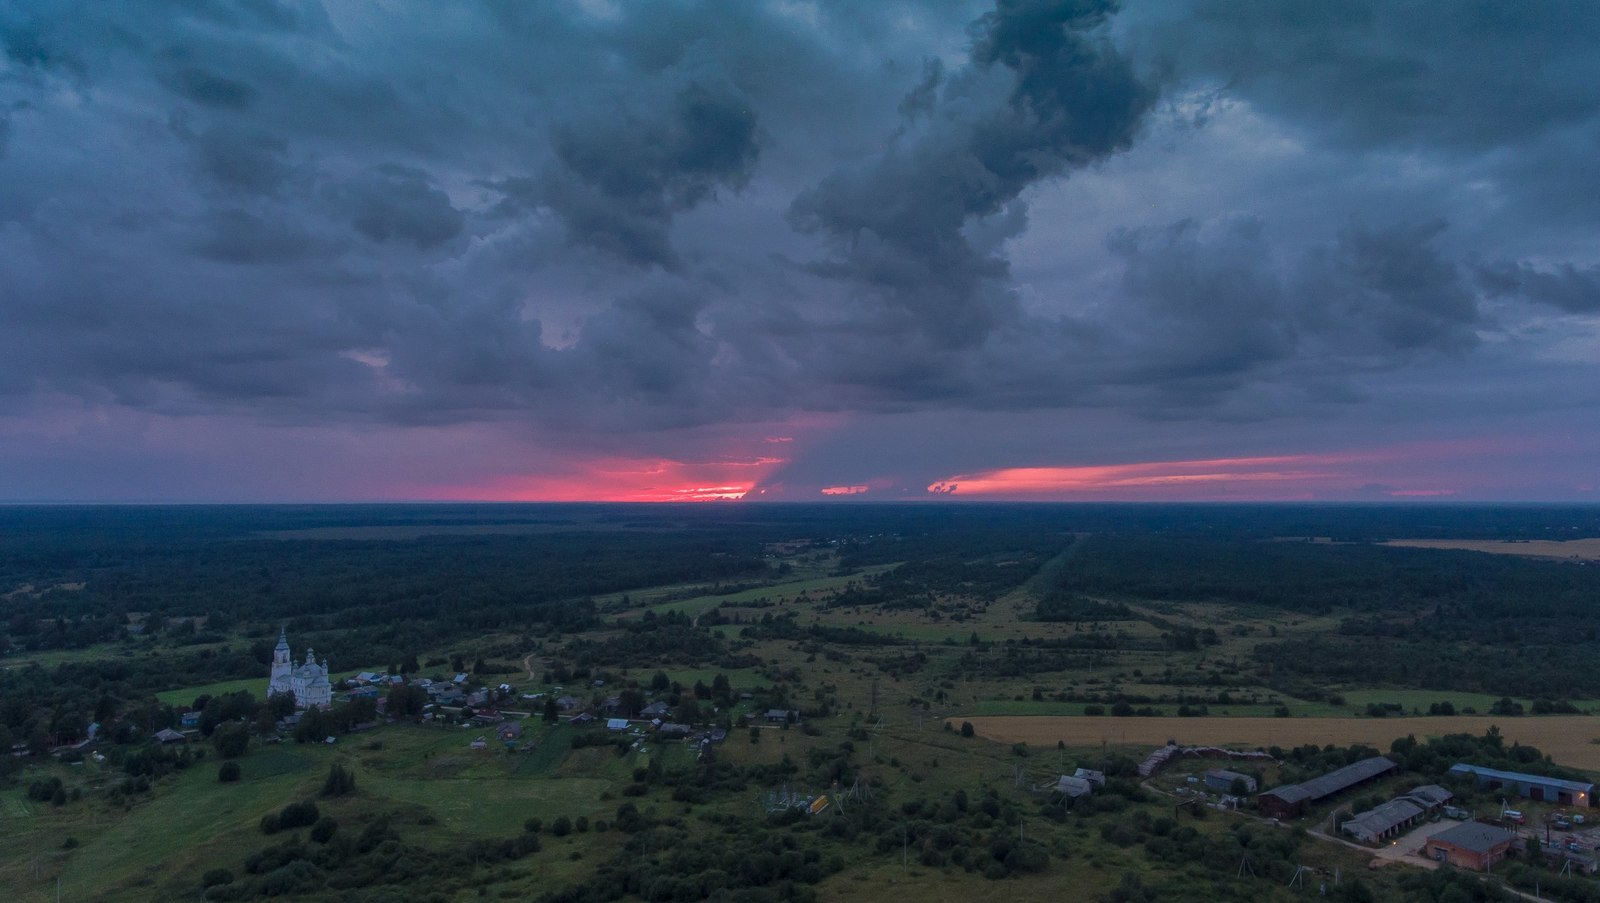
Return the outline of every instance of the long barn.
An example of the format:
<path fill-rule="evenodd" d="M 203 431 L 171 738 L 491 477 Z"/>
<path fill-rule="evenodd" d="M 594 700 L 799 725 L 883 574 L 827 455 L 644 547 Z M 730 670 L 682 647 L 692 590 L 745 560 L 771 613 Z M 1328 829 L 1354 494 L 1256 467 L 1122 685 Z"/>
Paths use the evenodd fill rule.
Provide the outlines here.
<path fill-rule="evenodd" d="M 1595 785 L 1591 783 L 1505 771 L 1462 763 L 1450 767 L 1450 775 L 1474 777 L 1478 786 L 1533 800 L 1582 807 L 1594 807 Z"/>
<path fill-rule="evenodd" d="M 1362 760 L 1306 782 L 1278 787 L 1260 794 L 1257 799 L 1260 811 L 1265 816 L 1283 819 L 1299 817 L 1310 806 L 1344 791 L 1396 770 L 1397 764 L 1382 756 Z"/>

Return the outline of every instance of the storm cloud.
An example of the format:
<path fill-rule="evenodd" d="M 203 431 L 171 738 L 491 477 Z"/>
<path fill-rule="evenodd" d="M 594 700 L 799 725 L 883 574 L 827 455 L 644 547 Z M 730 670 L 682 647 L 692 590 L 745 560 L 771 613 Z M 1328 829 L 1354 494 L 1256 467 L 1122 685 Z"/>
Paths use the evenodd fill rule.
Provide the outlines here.
<path fill-rule="evenodd" d="M 494 447 L 474 461 L 515 483 L 519 459 L 596 474 L 592 461 L 657 461 L 604 471 L 705 473 L 716 464 L 781 497 L 815 497 L 819 487 L 867 487 L 852 498 L 916 491 L 954 474 L 1167 456 L 1177 462 L 1313 452 L 1350 435 L 1427 443 L 1539 428 L 1563 445 L 1563 493 L 1600 480 L 1571 463 L 1599 441 L 1591 391 L 1600 362 L 1600 17 L 1593 4 L 1296 3 L 1238 0 L 1143 3 L 1073 0 L 687 2 L 676 4 L 327 4 L 314 0 L 126 5 L 45 0 L 0 7 L 0 457 L 0 498 L 76 498 L 71 473 L 127 455 L 129 473 L 155 473 L 172 434 L 203 448 L 213 434 L 318 438 L 319 459 L 414 447 L 436 455 L 456 435 Z M 474 477 L 422 460 L 394 463 L 412 486 L 470 487 Z M 309 476 L 261 495 L 334 496 Z"/>

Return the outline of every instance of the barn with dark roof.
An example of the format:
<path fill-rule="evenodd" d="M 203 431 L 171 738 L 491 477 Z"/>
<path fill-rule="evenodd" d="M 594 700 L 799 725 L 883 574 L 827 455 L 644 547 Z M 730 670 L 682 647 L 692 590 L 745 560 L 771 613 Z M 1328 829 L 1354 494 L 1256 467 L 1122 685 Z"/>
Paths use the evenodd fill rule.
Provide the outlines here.
<path fill-rule="evenodd" d="M 1362 760 L 1306 782 L 1281 786 L 1260 794 L 1257 805 L 1264 816 L 1283 819 L 1294 818 L 1304 813 L 1307 808 L 1333 796 L 1396 770 L 1397 764 L 1382 756 Z"/>

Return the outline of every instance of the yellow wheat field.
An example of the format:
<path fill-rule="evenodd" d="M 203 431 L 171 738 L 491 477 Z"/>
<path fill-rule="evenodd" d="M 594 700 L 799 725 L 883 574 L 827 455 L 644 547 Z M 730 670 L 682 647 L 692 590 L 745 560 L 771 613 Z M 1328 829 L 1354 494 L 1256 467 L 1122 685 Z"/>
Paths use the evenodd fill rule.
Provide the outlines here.
<path fill-rule="evenodd" d="M 1386 545 L 1422 548 L 1471 550 L 1489 553 L 1550 558 L 1588 560 L 1600 560 L 1600 539 L 1589 538 L 1563 541 L 1552 541 L 1538 540 L 1513 542 L 1490 540 L 1444 540 L 1426 539 L 1390 540 Z"/>
<path fill-rule="evenodd" d="M 1560 764 L 1600 773 L 1600 718 L 1578 715 L 1511 718 L 1484 716 L 1363 718 L 1311 717 L 1282 718 L 1246 717 L 1157 718 L 1066 716 L 979 716 L 950 719 L 953 726 L 969 720 L 980 736 L 1003 743 L 1025 742 L 1033 747 L 1053 747 L 1061 740 L 1071 747 L 1110 745 L 1159 746 L 1172 739 L 1183 745 L 1217 745 L 1250 748 L 1272 746 L 1291 747 L 1307 743 L 1345 745 L 1361 743 L 1386 751 L 1393 740 L 1411 734 L 1419 739 L 1451 733 L 1483 734 L 1492 724 L 1498 726 L 1508 745 L 1514 741 L 1537 747 Z"/>

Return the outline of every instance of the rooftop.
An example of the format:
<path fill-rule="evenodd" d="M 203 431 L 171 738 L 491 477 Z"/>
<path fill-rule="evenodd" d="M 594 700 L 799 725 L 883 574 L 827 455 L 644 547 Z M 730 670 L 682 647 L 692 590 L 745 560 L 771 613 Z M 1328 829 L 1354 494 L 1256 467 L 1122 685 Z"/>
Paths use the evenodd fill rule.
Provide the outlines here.
<path fill-rule="evenodd" d="M 1506 781 L 1515 781 L 1559 788 L 1575 793 L 1590 794 L 1594 789 L 1595 784 L 1523 773 L 1511 772 L 1463 763 L 1458 763 L 1450 768 L 1451 774 L 1472 774 L 1482 777 Z"/>
<path fill-rule="evenodd" d="M 1406 799 L 1391 800 L 1346 821 L 1343 827 L 1344 831 L 1366 839 L 1374 839 L 1391 829 L 1403 824 L 1424 812 L 1424 808 Z"/>
<path fill-rule="evenodd" d="M 1287 802 L 1314 801 L 1332 795 L 1396 768 L 1396 764 L 1387 758 L 1379 756 L 1362 760 L 1311 780 L 1295 785 L 1287 785 L 1272 789 L 1269 793 Z"/>
<path fill-rule="evenodd" d="M 1514 839 L 1512 833 L 1504 829 L 1478 822 L 1466 822 L 1434 835 L 1431 839 L 1448 843 L 1459 848 L 1481 853 L 1487 852 L 1500 844 Z"/>

